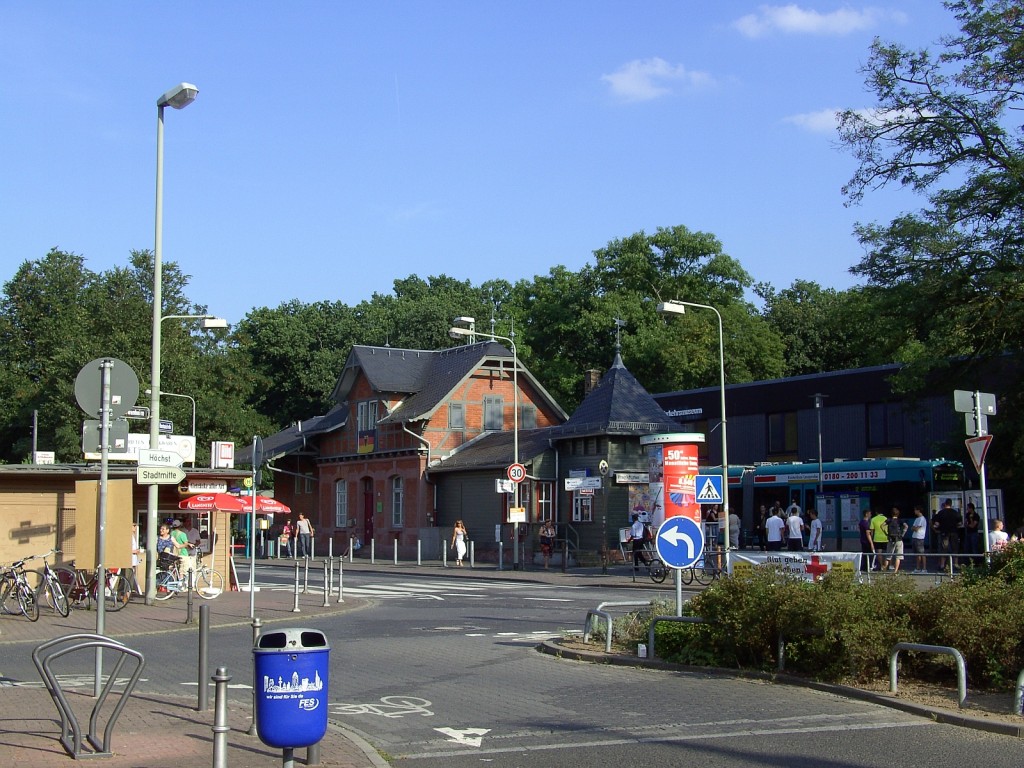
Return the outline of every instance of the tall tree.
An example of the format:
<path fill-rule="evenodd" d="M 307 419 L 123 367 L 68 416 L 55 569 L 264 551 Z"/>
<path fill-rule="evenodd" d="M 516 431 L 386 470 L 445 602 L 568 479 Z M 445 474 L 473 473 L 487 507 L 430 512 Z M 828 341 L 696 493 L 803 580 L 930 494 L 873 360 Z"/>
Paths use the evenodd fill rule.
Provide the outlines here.
<path fill-rule="evenodd" d="M 949 367 L 949 382 L 969 386 L 974 358 L 1019 351 L 1024 325 L 1024 191 L 1024 149 L 1021 126 L 1015 116 L 1024 106 L 1024 8 L 1018 0 L 958 0 L 944 3 L 958 21 L 961 31 L 941 39 L 937 52 L 909 50 L 898 44 L 876 41 L 863 72 L 878 104 L 870 111 L 847 110 L 840 115 L 840 137 L 860 163 L 845 192 L 850 202 L 858 202 L 866 192 L 895 183 L 921 193 L 927 201 L 920 211 L 900 215 L 887 224 L 863 224 L 856 230 L 868 252 L 854 271 L 887 290 L 889 304 L 900 307 L 907 331 L 919 341 L 910 380 L 920 381 L 919 370 Z M 1024 442 L 1017 436 L 1016 463 L 1024 457 Z M 1007 391 L 1020 392 L 1019 380 Z"/>

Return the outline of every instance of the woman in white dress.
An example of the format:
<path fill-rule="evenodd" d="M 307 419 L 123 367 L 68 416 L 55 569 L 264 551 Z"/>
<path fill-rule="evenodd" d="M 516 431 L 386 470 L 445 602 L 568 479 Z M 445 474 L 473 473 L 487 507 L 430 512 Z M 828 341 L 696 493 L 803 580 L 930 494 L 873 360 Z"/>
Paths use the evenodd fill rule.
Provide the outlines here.
<path fill-rule="evenodd" d="M 456 521 L 453 532 L 452 541 L 452 547 L 456 553 L 456 566 L 462 567 L 467 549 L 467 543 L 468 533 L 461 519 Z"/>

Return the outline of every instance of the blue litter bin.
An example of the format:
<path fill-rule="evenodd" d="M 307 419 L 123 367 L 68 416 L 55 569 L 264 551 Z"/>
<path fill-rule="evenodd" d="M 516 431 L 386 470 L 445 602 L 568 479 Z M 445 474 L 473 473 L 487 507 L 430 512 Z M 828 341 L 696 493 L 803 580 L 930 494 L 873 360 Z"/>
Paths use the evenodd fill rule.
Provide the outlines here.
<path fill-rule="evenodd" d="M 254 715 L 259 738 L 268 746 L 285 749 L 305 747 L 318 743 L 326 733 L 329 662 L 330 648 L 323 632 L 314 629 L 291 628 L 265 632 L 258 637 L 254 650 Z"/>

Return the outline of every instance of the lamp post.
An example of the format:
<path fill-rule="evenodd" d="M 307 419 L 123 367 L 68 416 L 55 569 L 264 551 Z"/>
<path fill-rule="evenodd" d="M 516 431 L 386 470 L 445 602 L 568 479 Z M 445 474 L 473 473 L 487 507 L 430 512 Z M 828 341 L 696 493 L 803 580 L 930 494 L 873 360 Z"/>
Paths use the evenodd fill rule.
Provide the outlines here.
<path fill-rule="evenodd" d="M 194 398 L 188 395 L 173 393 L 165 391 L 160 391 L 160 397 L 169 396 L 187 399 L 192 403 L 192 427 L 191 434 L 195 439 L 196 433 L 196 402 Z M 152 394 L 151 390 L 146 390 L 146 394 Z M 191 465 L 195 466 L 194 456 Z"/>
<path fill-rule="evenodd" d="M 491 338 L 509 342 L 513 357 L 513 400 L 514 404 L 513 425 L 513 463 L 517 465 L 520 463 L 519 456 L 519 400 L 518 377 L 518 361 L 516 345 L 512 338 L 490 333 Z M 448 333 L 453 339 L 461 339 L 466 337 L 475 338 L 476 329 L 453 326 Z M 513 525 L 513 569 L 518 571 L 519 558 L 518 520 Z M 520 482 L 514 482 L 513 493 L 513 505 L 517 510 L 520 505 Z"/>
<path fill-rule="evenodd" d="M 193 101 L 198 93 L 198 88 L 188 83 L 181 83 L 160 96 L 158 100 L 157 151 L 155 215 L 153 310 L 151 366 L 150 441 L 150 448 L 155 451 L 159 446 L 159 417 L 162 293 L 162 238 L 163 196 L 163 133 L 164 111 L 167 106 L 177 109 L 182 109 Z M 147 557 L 145 602 L 150 605 L 154 603 L 155 589 L 155 576 L 159 485 L 153 484 L 148 488 L 146 546 Z"/>
<path fill-rule="evenodd" d="M 724 350 L 724 338 L 722 317 L 719 311 L 713 306 L 677 300 L 657 304 L 657 312 L 665 314 L 684 314 L 686 307 L 711 310 L 717 316 L 719 341 L 721 430 L 722 450 L 722 494 L 723 498 L 722 513 L 722 518 L 724 522 L 724 545 L 726 556 L 726 567 L 728 567 L 730 546 L 730 539 L 728 471 L 727 430 L 725 387 Z"/>

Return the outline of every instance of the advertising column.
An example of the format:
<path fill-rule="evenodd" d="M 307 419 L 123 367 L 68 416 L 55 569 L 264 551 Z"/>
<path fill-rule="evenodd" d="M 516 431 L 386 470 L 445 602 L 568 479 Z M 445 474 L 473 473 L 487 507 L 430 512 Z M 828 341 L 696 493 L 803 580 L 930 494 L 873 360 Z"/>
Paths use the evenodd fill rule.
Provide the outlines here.
<path fill-rule="evenodd" d="M 698 445 L 705 442 L 705 436 L 701 433 L 673 433 L 641 437 L 641 444 L 647 447 L 649 470 L 649 489 L 653 507 L 650 521 L 655 530 L 669 517 L 684 516 L 701 525 L 701 510 L 696 498 L 696 477 L 698 473 Z"/>

